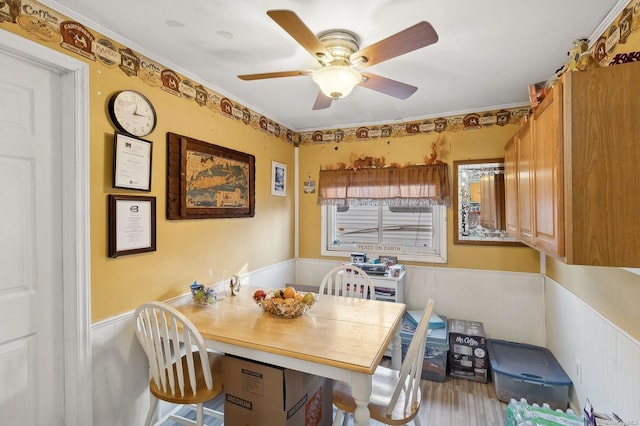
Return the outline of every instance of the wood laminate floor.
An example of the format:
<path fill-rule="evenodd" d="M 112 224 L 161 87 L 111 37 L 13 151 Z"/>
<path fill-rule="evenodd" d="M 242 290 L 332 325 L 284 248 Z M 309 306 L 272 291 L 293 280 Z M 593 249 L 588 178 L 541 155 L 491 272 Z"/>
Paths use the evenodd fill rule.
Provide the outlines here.
<path fill-rule="evenodd" d="M 500 401 L 496 397 L 493 383 L 479 383 L 464 379 L 451 377 L 447 377 L 446 382 L 434 382 L 425 380 L 421 382 L 423 399 L 419 416 L 422 426 L 506 426 L 506 404 Z M 222 410 L 224 403 L 224 394 L 206 404 L 213 409 Z M 167 426 L 178 426 L 177 423 L 166 422 Z M 222 421 L 216 421 L 211 426 L 221 425 Z M 371 425 L 377 426 L 382 424 L 372 421 Z M 350 420 L 349 425 L 353 425 L 354 421 Z M 227 423 L 227 426 L 239 426 L 231 425 Z"/>
<path fill-rule="evenodd" d="M 506 426 L 506 410 L 507 404 L 500 401 L 496 397 L 493 383 L 479 383 L 460 378 L 448 377 L 446 381 L 441 383 L 422 380 L 422 386 L 423 396 L 421 409 L 419 414 L 422 425 L 429 426 L 452 426 L 456 425 L 473 426 Z"/>

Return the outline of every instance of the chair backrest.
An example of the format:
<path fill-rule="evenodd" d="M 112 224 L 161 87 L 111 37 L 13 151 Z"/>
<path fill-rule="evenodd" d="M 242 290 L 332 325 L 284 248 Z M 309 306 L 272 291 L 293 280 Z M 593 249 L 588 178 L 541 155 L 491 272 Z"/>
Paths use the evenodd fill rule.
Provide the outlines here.
<path fill-rule="evenodd" d="M 206 347 L 204 340 L 196 328 L 184 315 L 168 304 L 161 302 L 149 302 L 138 307 L 134 314 L 136 334 L 147 356 L 149 363 L 149 373 L 158 388 L 173 395 L 179 392 L 181 397 L 185 397 L 185 382 L 184 371 L 187 372 L 191 386 L 191 395 L 196 395 L 197 383 L 194 361 L 200 360 L 204 378 L 207 389 L 213 389 L 213 379 Z M 194 353 L 199 353 L 199 357 L 194 357 Z"/>
<path fill-rule="evenodd" d="M 399 373 L 399 380 L 387 410 L 387 415 L 391 415 L 401 393 L 404 392 L 405 396 L 405 404 L 403 408 L 403 412 L 411 411 L 418 408 L 421 401 L 420 382 L 423 365 L 424 354 L 427 338 L 430 317 L 433 310 L 434 301 L 430 298 L 413 335 Z"/>
<path fill-rule="evenodd" d="M 375 299 L 375 289 L 373 283 L 367 273 L 357 266 L 351 265 L 341 265 L 332 269 L 326 274 L 321 282 L 319 291 L 319 295 L 325 294 L 357 298 L 364 298 Z"/>

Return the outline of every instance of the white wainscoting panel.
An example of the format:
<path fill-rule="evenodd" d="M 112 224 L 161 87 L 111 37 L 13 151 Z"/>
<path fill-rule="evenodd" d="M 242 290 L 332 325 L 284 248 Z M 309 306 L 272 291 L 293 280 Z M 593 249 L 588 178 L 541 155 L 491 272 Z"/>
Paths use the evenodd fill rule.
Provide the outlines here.
<path fill-rule="evenodd" d="M 406 298 L 410 310 L 423 307 L 429 297 L 436 301 L 435 311 L 450 318 L 482 321 L 487 337 L 542 346 L 546 345 L 545 329 L 543 278 L 541 274 L 445 268 L 432 268 L 408 267 Z"/>
<path fill-rule="evenodd" d="M 95 324 L 92 328 L 92 349 L 93 371 L 93 408 L 94 426 L 120 426 L 143 425 L 149 405 L 148 380 L 148 362 L 145 354 L 136 337 L 132 319 L 133 311 Z"/>
<path fill-rule="evenodd" d="M 629 424 L 640 424 L 640 343 L 627 335 L 572 293 L 546 276 L 545 281 L 545 302 L 547 314 L 547 345 L 573 382 L 572 395 L 572 408 L 581 410 L 588 398 L 597 411 L 607 413 L 614 412 Z"/>
<path fill-rule="evenodd" d="M 296 272 L 295 273 L 296 263 L 295 259 L 291 259 L 267 267 L 252 271 L 252 272 L 240 275 L 240 281 L 242 285 L 247 285 L 265 288 L 277 288 L 285 286 L 286 284 L 295 282 Z"/>
<path fill-rule="evenodd" d="M 450 318 L 474 320 L 483 322 L 487 337 L 537 345 L 545 347 L 544 282 L 541 274 L 429 267 L 407 266 L 405 281 L 405 299 L 408 309 L 423 309 L 429 298 L 435 299 L 435 311 Z M 306 285 L 319 286 L 321 279 L 331 268 L 344 262 L 312 259 L 298 259 L 296 270 L 296 282 Z"/>
<path fill-rule="evenodd" d="M 322 279 L 331 269 L 346 262 L 312 259 L 298 258 L 296 262 L 296 278 L 295 282 L 303 285 L 319 287 Z"/>
<path fill-rule="evenodd" d="M 616 391 L 616 397 L 615 402 L 617 408 L 612 409 L 631 425 L 640 425 L 640 343 L 617 331 L 616 336 L 616 363 L 615 380 L 605 385 L 609 388 L 613 387 Z"/>

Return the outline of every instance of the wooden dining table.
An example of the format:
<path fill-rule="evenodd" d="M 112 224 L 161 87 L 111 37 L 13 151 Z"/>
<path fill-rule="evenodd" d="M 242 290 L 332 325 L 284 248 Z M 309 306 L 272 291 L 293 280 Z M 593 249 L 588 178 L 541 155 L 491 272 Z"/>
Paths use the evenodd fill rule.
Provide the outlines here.
<path fill-rule="evenodd" d="M 307 312 L 296 318 L 284 318 L 262 311 L 252 298 L 255 288 L 243 286 L 238 295 L 228 297 L 206 307 L 188 302 L 176 307 L 198 328 L 209 348 L 250 359 L 350 383 L 357 408 L 354 417 L 354 425 L 359 426 L 369 425 L 370 415 L 368 407 L 372 386 L 372 377 L 388 346 L 392 344 L 392 366 L 399 368 L 401 361 L 401 351 L 399 328 L 406 306 L 402 303 L 321 295 Z"/>

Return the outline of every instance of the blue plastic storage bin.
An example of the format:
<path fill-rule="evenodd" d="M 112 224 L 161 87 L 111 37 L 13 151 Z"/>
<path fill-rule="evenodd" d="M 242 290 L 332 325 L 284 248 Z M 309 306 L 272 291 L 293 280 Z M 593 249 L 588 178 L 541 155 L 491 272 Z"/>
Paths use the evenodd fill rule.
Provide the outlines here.
<path fill-rule="evenodd" d="M 524 398 L 530 403 L 536 403 L 540 405 L 547 403 L 553 409 L 567 409 L 569 401 L 569 390 L 572 383 L 568 376 L 548 349 L 538 346 L 492 339 L 488 339 L 487 345 L 488 349 L 491 369 L 491 375 L 495 386 L 497 398 L 502 401 L 508 403 L 512 398 L 517 400 Z"/>

